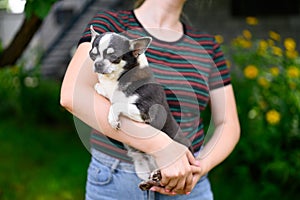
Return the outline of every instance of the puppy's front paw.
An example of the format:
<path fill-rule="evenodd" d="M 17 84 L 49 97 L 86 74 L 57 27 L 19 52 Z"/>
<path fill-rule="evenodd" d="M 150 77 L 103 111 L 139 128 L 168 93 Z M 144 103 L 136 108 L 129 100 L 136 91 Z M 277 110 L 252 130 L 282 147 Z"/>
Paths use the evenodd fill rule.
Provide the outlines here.
<path fill-rule="evenodd" d="M 120 123 L 118 115 L 116 115 L 113 111 L 113 109 L 110 109 L 108 117 L 108 121 L 112 128 L 116 129 L 116 130 L 120 129 Z"/>
<path fill-rule="evenodd" d="M 101 83 L 96 83 L 94 87 L 94 88 L 97 92 L 99 94 L 105 97 L 107 97 L 106 93 L 100 84 Z"/>

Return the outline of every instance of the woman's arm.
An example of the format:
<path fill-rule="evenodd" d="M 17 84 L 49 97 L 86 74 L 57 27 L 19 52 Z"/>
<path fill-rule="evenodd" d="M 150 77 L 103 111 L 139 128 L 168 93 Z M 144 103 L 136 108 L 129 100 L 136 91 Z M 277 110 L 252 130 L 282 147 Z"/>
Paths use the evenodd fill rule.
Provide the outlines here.
<path fill-rule="evenodd" d="M 233 150 L 237 143 L 239 139 L 240 133 L 240 128 L 232 86 L 228 84 L 228 86 L 213 90 L 210 94 L 211 98 L 211 104 L 212 116 L 215 128 L 214 132 L 197 157 L 198 163 L 191 166 L 193 168 L 199 168 L 199 173 L 193 173 L 193 179 L 192 190 L 201 177 L 206 174 L 212 169 L 226 159 Z M 167 191 L 162 188 L 156 187 L 152 189 L 166 195 L 186 194 L 186 192 L 182 190 L 178 190 L 174 189 L 171 191 Z"/>
<path fill-rule="evenodd" d="M 163 132 L 156 129 L 146 124 L 135 122 L 125 117 L 121 117 L 121 130 L 116 130 L 112 128 L 108 122 L 108 117 L 109 109 L 111 104 L 108 100 L 96 93 L 94 86 L 97 81 L 97 77 L 92 68 L 92 62 L 88 54 L 91 47 L 91 43 L 82 43 L 79 46 L 67 69 L 61 88 L 61 105 L 64 107 L 75 116 L 93 128 L 101 132 L 107 136 L 147 153 L 153 155 L 156 160 L 158 165 L 161 169 L 163 177 L 163 183 L 173 185 L 181 189 L 187 185 L 190 189 L 192 182 L 192 173 L 196 173 L 197 169 L 193 171 L 189 164 L 196 162 L 196 161 L 186 147 L 174 141 Z"/>
<path fill-rule="evenodd" d="M 61 91 L 61 105 L 64 107 L 75 116 L 93 128 L 114 139 L 132 146 L 145 152 L 150 153 L 170 144 L 172 141 L 167 135 L 147 125 L 140 123 L 136 123 L 126 118 L 122 118 L 122 130 L 126 129 L 126 133 L 123 133 L 112 128 L 108 122 L 108 113 L 110 106 L 110 102 L 105 98 L 101 96 L 95 91 L 94 86 L 97 81 L 97 76 L 92 69 L 92 62 L 87 55 L 91 47 L 89 43 L 82 43 L 79 47 L 69 65 L 62 84 Z M 136 134 L 127 131 L 133 131 L 138 133 Z M 129 127 L 128 123 L 133 125 Z M 157 142 L 158 138 L 160 142 Z"/>
<path fill-rule="evenodd" d="M 239 139 L 240 135 L 240 128 L 236 106 L 234 94 L 233 90 L 232 85 L 227 85 L 227 86 L 211 91 L 210 95 L 211 97 L 211 105 L 212 117 L 215 129 L 211 137 L 205 145 L 202 151 L 196 158 L 201 161 L 202 165 L 201 166 L 203 172 L 206 173 L 226 159 L 233 150 L 237 143 Z"/>

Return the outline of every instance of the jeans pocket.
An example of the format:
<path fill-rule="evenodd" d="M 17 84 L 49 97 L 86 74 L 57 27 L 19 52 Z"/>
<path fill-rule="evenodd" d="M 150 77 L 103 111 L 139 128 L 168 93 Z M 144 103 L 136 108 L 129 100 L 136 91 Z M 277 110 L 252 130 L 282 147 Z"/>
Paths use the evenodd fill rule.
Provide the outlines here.
<path fill-rule="evenodd" d="M 91 184 L 98 185 L 104 185 L 110 183 L 110 182 L 112 179 L 112 173 L 110 167 L 106 166 L 103 164 L 94 159 L 93 160 L 90 164 L 89 168 L 88 169 L 88 174 L 87 179 Z"/>

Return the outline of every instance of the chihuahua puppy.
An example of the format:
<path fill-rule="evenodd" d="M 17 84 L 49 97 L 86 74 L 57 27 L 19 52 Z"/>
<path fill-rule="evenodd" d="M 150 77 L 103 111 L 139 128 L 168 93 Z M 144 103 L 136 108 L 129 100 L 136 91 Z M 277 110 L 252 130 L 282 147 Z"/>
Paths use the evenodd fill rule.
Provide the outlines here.
<path fill-rule="evenodd" d="M 130 39 L 120 34 L 109 32 L 102 34 L 97 33 L 91 25 L 91 39 L 92 47 L 89 53 L 90 57 L 93 61 L 93 70 L 98 76 L 98 82 L 95 86 L 95 90 L 101 95 L 105 97 L 112 103 L 109 112 L 108 121 L 113 128 L 119 129 L 121 125 L 119 120 L 120 114 L 136 121 L 147 123 L 156 128 L 163 131 L 170 137 L 176 141 L 190 148 L 191 142 L 183 134 L 179 126 L 173 117 L 169 109 L 163 87 L 156 82 L 153 74 L 149 66 L 145 53 L 152 40 L 152 37 L 143 37 L 136 39 Z M 137 174 L 143 181 L 139 186 L 141 190 L 148 190 L 153 186 L 160 186 L 161 174 L 159 170 L 157 170 L 157 166 L 153 157 L 129 146 L 124 144 L 125 147 L 128 151 L 128 156 L 132 158 Z"/>

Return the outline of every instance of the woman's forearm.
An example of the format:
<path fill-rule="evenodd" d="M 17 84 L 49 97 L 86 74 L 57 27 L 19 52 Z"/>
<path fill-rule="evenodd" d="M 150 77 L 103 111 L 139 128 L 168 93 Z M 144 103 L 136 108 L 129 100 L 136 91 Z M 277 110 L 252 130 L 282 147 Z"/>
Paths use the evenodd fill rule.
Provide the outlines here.
<path fill-rule="evenodd" d="M 204 146 L 204 147 L 200 153 L 196 158 L 196 159 L 201 161 L 205 166 L 201 166 L 206 173 L 208 172 L 228 157 L 233 150 L 237 143 L 239 139 L 239 128 L 235 127 L 232 127 L 232 125 L 226 124 L 218 126 L 217 126 L 214 132 L 212 137 L 210 139 Z"/>
<path fill-rule="evenodd" d="M 203 164 L 206 172 L 210 171 L 213 168 L 227 158 L 231 152 L 232 152 L 238 141 L 240 136 L 240 127 L 237 113 L 235 100 L 233 90 L 231 84 L 222 88 L 211 92 L 211 100 L 212 114 L 214 122 L 215 128 L 213 134 L 206 144 L 205 142 L 203 149 L 197 157 Z"/>

